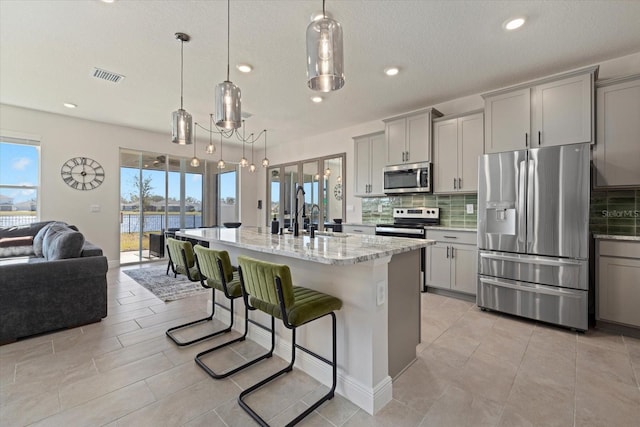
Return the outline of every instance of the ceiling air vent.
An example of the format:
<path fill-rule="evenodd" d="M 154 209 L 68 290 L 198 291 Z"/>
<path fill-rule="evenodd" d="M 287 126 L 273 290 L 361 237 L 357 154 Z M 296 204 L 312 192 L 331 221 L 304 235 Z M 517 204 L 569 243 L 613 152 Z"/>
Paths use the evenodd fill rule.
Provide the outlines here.
<path fill-rule="evenodd" d="M 123 80 L 125 76 L 115 73 L 102 69 L 98 68 L 94 68 L 92 74 L 93 77 L 104 80 L 114 83 L 118 83 Z"/>

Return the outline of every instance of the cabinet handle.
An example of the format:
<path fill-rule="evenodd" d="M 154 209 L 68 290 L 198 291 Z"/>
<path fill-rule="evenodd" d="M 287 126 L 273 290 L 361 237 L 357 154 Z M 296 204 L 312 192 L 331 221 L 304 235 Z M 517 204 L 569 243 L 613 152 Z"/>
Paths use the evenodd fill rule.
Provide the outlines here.
<path fill-rule="evenodd" d="M 528 147 L 528 133 L 525 132 L 525 147 Z"/>
<path fill-rule="evenodd" d="M 371 193 L 372 192 L 371 187 L 372 187 L 370 183 L 368 186 L 367 184 L 368 189 L 367 190 L 368 193 Z"/>
<path fill-rule="evenodd" d="M 456 182 L 456 178 L 453 178 L 453 188 L 456 189 L 457 189 Z"/>
<path fill-rule="evenodd" d="M 454 256 L 454 249 L 455 248 L 451 247 L 451 257 L 453 260 Z"/>
<path fill-rule="evenodd" d="M 541 145 L 541 131 L 538 131 L 538 145 Z"/>
<path fill-rule="evenodd" d="M 458 188 L 459 190 L 462 189 L 461 180 L 461 178 L 458 178 Z"/>
<path fill-rule="evenodd" d="M 443 235 L 443 238 L 453 239 L 457 239 L 457 236 L 453 236 Z"/>
<path fill-rule="evenodd" d="M 447 246 L 446 258 L 448 259 L 449 258 L 449 254 L 450 248 L 451 247 Z"/>
<path fill-rule="evenodd" d="M 408 150 L 406 153 L 406 161 L 409 161 L 410 159 L 410 153 Z"/>

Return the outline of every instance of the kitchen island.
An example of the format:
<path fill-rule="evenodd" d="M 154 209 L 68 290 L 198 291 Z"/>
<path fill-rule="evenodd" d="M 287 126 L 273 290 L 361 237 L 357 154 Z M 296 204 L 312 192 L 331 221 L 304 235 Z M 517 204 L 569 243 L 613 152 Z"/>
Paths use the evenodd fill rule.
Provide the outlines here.
<path fill-rule="evenodd" d="M 266 228 L 243 227 L 237 229 L 215 228 L 180 230 L 176 236 L 209 243 L 210 247 L 228 251 L 234 264 L 239 254 L 271 262 L 286 264 L 291 268 L 294 285 L 311 288 L 340 298 L 343 302 L 342 310 L 336 312 L 338 324 L 337 348 L 338 382 L 336 392 L 373 415 L 392 399 L 392 380 L 416 359 L 416 347 L 420 341 L 420 249 L 435 242 L 428 240 L 335 233 L 327 233 L 311 238 L 307 235 L 295 237 L 291 234 L 271 235 Z M 330 359 L 331 327 L 328 318 L 300 328 L 297 338 L 300 344 Z M 324 384 L 329 384 L 331 376 L 330 368 L 302 352 L 298 352 L 296 366 Z M 291 348 L 290 331 L 277 322 L 276 354 L 289 361 Z M 269 333 L 255 327 L 250 329 L 249 338 L 266 347 L 270 345 Z M 251 318 L 267 325 L 268 317 L 263 313 L 254 313 Z M 243 310 L 236 310 L 236 316 L 243 315 Z"/>

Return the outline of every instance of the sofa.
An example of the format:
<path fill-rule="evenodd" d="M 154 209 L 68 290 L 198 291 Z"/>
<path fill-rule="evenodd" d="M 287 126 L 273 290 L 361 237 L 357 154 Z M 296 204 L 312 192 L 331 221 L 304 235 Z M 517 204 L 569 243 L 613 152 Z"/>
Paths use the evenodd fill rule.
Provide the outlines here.
<path fill-rule="evenodd" d="M 99 247 L 87 241 L 76 227 L 58 221 L 45 221 L 24 226 L 0 227 L 0 345 L 33 335 L 65 328 L 70 328 L 99 321 L 107 315 L 107 260 Z"/>

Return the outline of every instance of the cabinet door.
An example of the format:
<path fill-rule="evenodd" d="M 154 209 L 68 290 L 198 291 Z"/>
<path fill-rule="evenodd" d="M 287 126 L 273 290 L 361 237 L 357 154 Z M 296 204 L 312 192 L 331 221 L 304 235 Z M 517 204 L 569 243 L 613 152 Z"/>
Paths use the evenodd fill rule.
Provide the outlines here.
<path fill-rule="evenodd" d="M 379 133 L 381 134 L 371 136 L 370 141 L 370 152 L 371 156 L 370 169 L 370 195 L 383 195 L 383 169 L 386 163 L 385 142 L 385 137 L 384 133 Z"/>
<path fill-rule="evenodd" d="M 447 193 L 456 191 L 457 187 L 458 169 L 458 119 L 452 119 L 434 123 L 434 159 L 433 166 L 434 192 L 439 193 L 443 192 Z M 477 165 L 476 167 L 476 176 L 477 174 Z"/>
<path fill-rule="evenodd" d="M 406 138 L 406 119 L 404 118 L 386 122 L 385 127 L 385 134 L 387 149 L 387 164 L 391 165 L 404 163 L 404 154 L 406 150 L 405 144 Z"/>
<path fill-rule="evenodd" d="M 478 252 L 475 246 L 469 245 L 458 245 L 451 245 L 452 256 L 451 263 L 452 278 L 451 276 L 451 290 L 467 293 L 475 295 L 477 287 L 477 274 Z"/>
<path fill-rule="evenodd" d="M 640 186 L 640 152 L 639 147 L 640 123 L 640 78 L 632 81 L 599 88 L 597 92 L 597 141 L 594 153 L 594 161 L 596 169 L 596 186 Z"/>
<path fill-rule="evenodd" d="M 529 139 L 529 134 L 531 126 L 530 111 L 530 94 L 531 90 L 528 88 L 490 97 L 485 99 L 485 153 L 492 153 L 517 150 L 527 148 Z"/>
<path fill-rule="evenodd" d="M 427 247 L 425 252 L 426 262 L 426 285 L 429 286 L 441 288 L 450 289 L 450 245 L 442 242 L 438 242 L 435 244 Z"/>
<path fill-rule="evenodd" d="M 579 143 L 592 142 L 593 94 L 592 74 L 588 74 L 559 80 L 534 87 L 534 110 L 535 122 L 532 145 L 541 147 Z"/>
<path fill-rule="evenodd" d="M 640 259 L 634 259 L 600 256 L 598 263 L 598 315 L 599 319 L 640 327 L 640 311 L 637 306 L 640 299 Z"/>
<path fill-rule="evenodd" d="M 355 187 L 354 192 L 356 196 L 367 196 L 368 190 L 370 173 L 371 147 L 369 137 L 354 138 L 355 170 L 354 178 L 355 182 Z"/>
<path fill-rule="evenodd" d="M 459 179 L 457 190 L 467 192 L 478 192 L 478 157 L 483 154 L 484 146 L 484 117 L 482 113 L 478 113 L 458 119 L 458 175 Z"/>
<path fill-rule="evenodd" d="M 427 112 L 413 116 L 407 117 L 406 122 L 407 133 L 406 140 L 406 149 L 408 152 L 407 157 L 405 160 L 411 163 L 424 162 L 431 161 L 431 143 L 430 139 L 431 113 Z"/>

